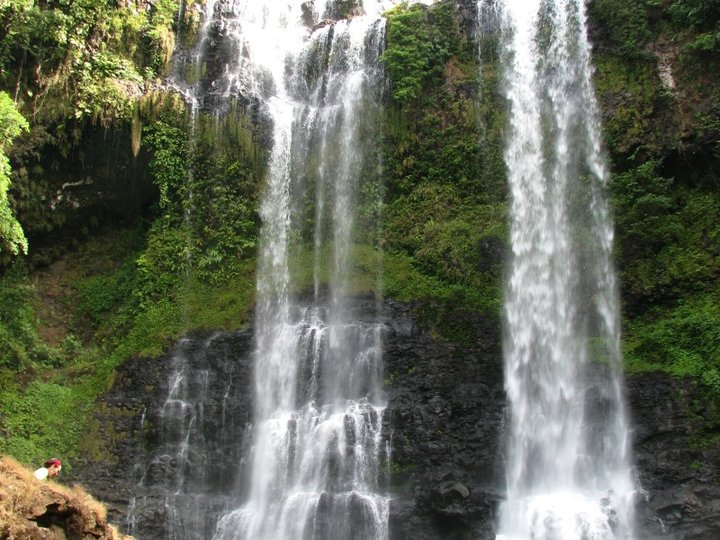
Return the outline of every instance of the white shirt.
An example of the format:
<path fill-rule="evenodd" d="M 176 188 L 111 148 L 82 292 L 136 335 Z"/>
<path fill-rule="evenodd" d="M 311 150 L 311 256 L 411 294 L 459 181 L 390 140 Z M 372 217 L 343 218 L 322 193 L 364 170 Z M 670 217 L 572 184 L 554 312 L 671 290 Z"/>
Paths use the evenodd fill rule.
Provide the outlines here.
<path fill-rule="evenodd" d="M 48 468 L 42 467 L 34 471 L 34 475 L 36 479 L 41 480 L 46 480 L 48 476 L 49 472 Z"/>

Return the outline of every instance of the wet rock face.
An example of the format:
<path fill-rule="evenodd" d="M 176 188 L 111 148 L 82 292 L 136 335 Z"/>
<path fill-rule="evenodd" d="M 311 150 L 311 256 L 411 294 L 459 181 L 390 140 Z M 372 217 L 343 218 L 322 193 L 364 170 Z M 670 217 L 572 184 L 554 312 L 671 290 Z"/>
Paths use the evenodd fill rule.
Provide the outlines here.
<path fill-rule="evenodd" d="M 180 341 L 169 354 L 157 359 L 135 359 L 119 368 L 112 390 L 97 404 L 97 433 L 88 439 L 100 449 L 87 452 L 87 461 L 73 465 L 75 477 L 109 506 L 109 518 L 140 539 L 170 538 L 172 527 L 198 531 L 196 537 L 212 537 L 216 519 L 225 508 L 237 508 L 244 495 L 244 457 L 247 453 L 248 426 L 252 419 L 252 331 L 193 335 Z M 472 345 L 463 347 L 436 338 L 409 305 L 386 300 L 384 307 L 384 348 L 386 409 L 383 419 L 383 432 L 391 451 L 383 486 L 391 494 L 390 533 L 391 540 L 415 540 L 494 539 L 497 507 L 503 496 L 502 433 L 505 414 L 500 329 L 496 321 L 468 313 L 465 326 L 475 329 Z M 636 473 L 643 492 L 636 510 L 638 539 L 701 540 L 720 537 L 720 446 L 707 435 L 718 428 L 717 412 L 697 397 L 702 395 L 696 383 L 658 374 L 644 374 L 627 380 L 628 407 L 631 420 Z M 373 314 L 376 305 L 373 299 L 358 299 L 351 310 Z"/>
<path fill-rule="evenodd" d="M 454 0 L 458 16 L 458 21 L 466 36 L 470 39 L 474 38 L 477 32 L 478 10 L 478 5 L 477 0 Z"/>
<path fill-rule="evenodd" d="M 140 539 L 164 538 L 182 515 L 182 529 L 196 528 L 200 537 L 211 537 L 216 518 L 225 506 L 235 508 L 243 496 L 243 458 L 247 450 L 245 434 L 252 417 L 251 331 L 189 336 L 174 346 L 170 353 L 157 359 L 133 359 L 119 369 L 112 390 L 101 400 L 96 413 L 98 445 L 105 454 L 102 460 L 88 459 L 73 468 L 80 481 L 109 506 L 109 517 Z M 462 349 L 434 338 L 405 304 L 387 301 L 384 307 L 386 395 L 388 402 L 383 431 L 392 448 L 386 487 L 394 495 L 390 515 L 392 539 L 444 539 L 491 536 L 498 489 L 498 443 L 504 404 L 502 373 L 496 325 L 480 318 L 473 321 L 483 338 L 473 349 Z M 375 299 L 358 299 L 351 310 L 370 313 L 376 310 Z M 202 424 L 202 429 L 187 429 L 190 422 Z M 202 400 L 190 397 L 196 393 L 207 394 Z M 185 455 L 181 449 L 184 442 L 190 442 Z M 169 496 L 176 513 L 168 511 Z M 171 390 L 184 384 L 185 390 Z M 183 372 L 181 356 L 187 364 Z"/>
<path fill-rule="evenodd" d="M 187 337 L 176 344 L 166 356 L 160 358 L 131 360 L 119 369 L 112 389 L 100 402 L 96 413 L 98 445 L 104 459 L 90 458 L 73 468 L 83 484 L 108 505 L 110 518 L 121 525 L 124 531 L 143 539 L 167 538 L 179 530 L 191 531 L 187 537 L 211 537 L 218 514 L 225 509 L 228 497 L 236 496 L 241 489 L 242 461 L 246 429 L 251 417 L 251 332 L 200 334 Z"/>
<path fill-rule="evenodd" d="M 20 156 L 13 167 L 18 173 L 13 181 L 16 196 L 21 204 L 17 213 L 32 246 L 30 261 L 37 266 L 44 266 L 58 259 L 69 250 L 77 246 L 80 241 L 107 227 L 116 228 L 129 226 L 148 213 L 158 197 L 158 191 L 148 172 L 149 154 L 143 150 L 136 156 L 132 151 L 130 125 L 120 124 L 110 129 L 84 122 L 76 126 L 66 126 L 68 131 L 76 130 L 78 138 L 77 144 L 63 143 L 69 147 L 65 148 L 56 140 L 65 140 L 59 136 L 48 136 L 48 141 L 32 149 L 31 155 Z M 41 198 L 31 193 L 43 193 Z"/>
<path fill-rule="evenodd" d="M 720 419 L 716 410 L 703 400 L 704 390 L 694 381 L 677 379 L 661 373 L 650 373 L 631 378 L 628 382 L 628 399 L 633 430 L 634 458 L 639 484 L 644 493 L 637 508 L 637 532 L 640 539 L 664 538 L 686 540 L 720 538 L 720 443 L 716 440 Z"/>
<path fill-rule="evenodd" d="M 392 539 L 415 539 L 494 538 L 493 524 L 503 477 L 500 455 L 501 433 L 505 402 L 503 387 L 499 329 L 496 322 L 474 315 L 473 325 L 479 338 L 472 348 L 463 348 L 434 339 L 405 305 L 390 303 L 389 330 L 384 353 L 388 400 L 385 431 L 392 443 L 390 469 L 390 489 L 394 496 L 391 506 L 390 529 Z"/>

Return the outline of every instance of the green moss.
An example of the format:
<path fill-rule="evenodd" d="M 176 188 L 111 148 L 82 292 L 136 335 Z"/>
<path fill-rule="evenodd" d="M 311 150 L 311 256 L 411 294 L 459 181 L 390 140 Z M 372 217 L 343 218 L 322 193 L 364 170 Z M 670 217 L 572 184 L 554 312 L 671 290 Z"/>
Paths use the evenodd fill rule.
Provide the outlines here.
<path fill-rule="evenodd" d="M 674 98 L 663 89 L 658 76 L 655 58 L 638 60 L 630 63 L 620 57 L 602 52 L 594 56 L 596 71 L 595 79 L 596 90 L 601 100 L 606 104 L 603 121 L 604 137 L 616 160 L 629 158 L 639 160 L 659 155 L 666 148 L 668 135 L 657 121 L 659 117 L 674 109 Z"/>
<path fill-rule="evenodd" d="M 393 477 L 404 476 L 413 472 L 417 469 L 417 465 L 410 463 L 399 463 L 396 461 L 391 461 L 389 465 L 389 469 L 390 473 Z"/>
<path fill-rule="evenodd" d="M 65 456 L 73 454 L 84 426 L 86 406 L 75 391 L 60 381 L 46 380 L 36 380 L 25 388 L 11 387 L 0 390 L 0 409 L 3 419 L 2 428 L 5 436 L 0 440 L 0 452 L 10 454 L 26 464 L 42 463 L 50 455 Z"/>
<path fill-rule="evenodd" d="M 480 313 L 499 324 L 499 315 L 501 310 L 502 292 L 499 282 L 485 282 L 472 287 L 445 281 L 423 273 L 417 269 L 413 258 L 399 254 L 385 254 L 383 258 L 382 291 L 386 297 L 412 303 L 423 325 L 438 338 L 452 341 L 461 345 L 471 346 L 477 342 L 478 329 L 473 314 Z"/>
<path fill-rule="evenodd" d="M 251 259 L 235 267 L 237 272 L 212 280 L 184 280 L 169 274 L 149 282 L 141 277 L 141 272 L 133 269 L 154 245 L 136 245 L 134 231 L 125 233 L 114 232 L 89 244 L 58 268 L 52 278 L 73 301 L 66 304 L 67 313 L 61 317 L 71 323 L 65 330 L 64 349 L 48 347 L 38 336 L 36 309 L 43 309 L 26 274 L 10 274 L 0 279 L 0 294 L 13 301 L 0 307 L 0 316 L 4 308 L 11 324 L 0 325 L 0 338 L 7 335 L 22 356 L 16 361 L 5 361 L 0 372 L 0 429 L 5 435 L 0 443 L 0 451 L 9 453 L 28 464 L 36 463 L 49 455 L 60 455 L 71 460 L 80 454 L 103 456 L 107 437 L 123 437 L 121 433 L 103 434 L 104 439 L 88 443 L 96 437 L 97 426 L 93 418 L 96 398 L 113 386 L 115 368 L 132 356 L 161 356 L 169 345 L 191 329 L 239 328 L 248 323 L 254 301 L 254 264 Z M 159 274 L 165 272 L 162 267 L 154 267 Z M 73 332 L 85 337 L 83 342 L 78 339 Z M 40 355 L 38 351 L 49 351 L 53 354 Z"/>
<path fill-rule="evenodd" d="M 310 245 L 300 245 L 294 251 L 289 262 L 292 291 L 297 294 L 310 290 L 314 287 L 316 278 L 321 290 L 327 287 L 331 280 L 342 279 L 346 286 L 346 295 L 364 295 L 370 293 L 376 293 L 378 288 L 378 277 L 382 264 L 382 254 L 370 246 L 362 244 L 353 244 L 349 251 L 348 271 L 346 276 L 333 276 L 334 260 L 335 253 L 333 244 L 327 244 L 318 252 Z"/>
<path fill-rule="evenodd" d="M 625 346 L 624 350 L 627 368 L 630 373 L 660 370 L 679 377 L 688 376 L 696 377 L 715 395 L 720 396 L 720 297 L 716 293 L 699 295 L 685 299 L 675 307 L 670 309 L 655 309 L 643 317 L 633 320 L 626 325 Z"/>
<path fill-rule="evenodd" d="M 418 468 L 417 464 L 413 463 L 399 462 L 395 460 L 391 460 L 388 465 L 387 470 L 387 477 L 388 487 L 395 492 L 400 492 L 412 489 L 411 481 L 414 474 Z"/>

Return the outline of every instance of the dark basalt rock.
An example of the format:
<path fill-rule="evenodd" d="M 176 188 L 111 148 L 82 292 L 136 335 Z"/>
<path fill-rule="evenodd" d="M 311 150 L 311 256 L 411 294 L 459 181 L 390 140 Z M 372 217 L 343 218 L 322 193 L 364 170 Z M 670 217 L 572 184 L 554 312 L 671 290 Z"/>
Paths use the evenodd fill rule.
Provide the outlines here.
<path fill-rule="evenodd" d="M 388 408 L 385 415 L 385 431 L 391 438 L 390 490 L 394 497 L 391 507 L 390 532 L 393 539 L 415 539 L 494 538 L 495 513 L 502 484 L 500 444 L 505 405 L 499 330 L 495 321 L 474 315 L 474 326 L 478 339 L 472 347 L 461 347 L 435 339 L 406 305 L 388 302 L 388 312 L 391 330 L 386 340 L 385 361 L 388 383 Z"/>
<path fill-rule="evenodd" d="M 43 143 L 34 140 L 23 155 L 13 156 L 14 179 L 14 195 L 19 204 L 17 214 L 32 247 L 30 261 L 37 266 L 45 266 L 57 260 L 68 251 L 74 249 L 84 240 L 103 230 L 130 226 L 149 213 L 158 196 L 158 190 L 148 172 L 149 154 L 142 148 L 136 156 L 132 150 L 132 131 L 129 123 L 119 123 L 111 129 L 96 125 L 88 121 L 80 121 L 63 126 L 50 126 Z M 72 131 L 76 140 L 73 145 L 67 142 L 66 131 Z"/>
<path fill-rule="evenodd" d="M 718 415 L 701 397 L 706 391 L 700 387 L 700 383 L 690 379 L 678 379 L 662 373 L 649 373 L 630 378 L 628 382 L 628 396 L 634 444 L 634 460 L 639 484 L 643 492 L 637 510 L 637 535 L 640 540 L 660 538 L 691 540 L 720 538 L 720 443 L 717 436 L 720 426 Z"/>
<path fill-rule="evenodd" d="M 98 424 L 97 433 L 92 435 L 100 452 L 75 465 L 74 472 L 91 491 L 108 505 L 110 518 L 139 539 L 153 539 L 171 537 L 170 531 L 189 531 L 190 537 L 211 537 L 218 516 L 228 505 L 227 497 L 240 491 L 239 479 L 242 472 L 245 432 L 251 417 L 251 367 L 248 354 L 253 350 L 251 331 L 232 333 L 196 334 L 179 341 L 166 356 L 155 359 L 142 358 L 132 360 L 119 368 L 112 388 L 98 403 L 95 419 Z"/>
<path fill-rule="evenodd" d="M 251 373 L 252 331 L 192 335 L 179 342 L 169 354 L 157 359 L 133 359 L 119 369 L 113 387 L 99 402 L 95 416 L 98 426 L 96 438 L 104 459 L 90 458 L 74 466 L 74 474 L 110 507 L 110 518 L 141 539 L 166 538 L 173 518 L 166 503 L 171 493 L 187 494 L 172 499 L 183 527 L 201 530 L 200 537 L 211 537 L 215 521 L 224 508 L 235 508 L 242 499 L 246 434 L 252 413 L 252 386 Z M 497 507 L 503 496 L 502 431 L 506 412 L 498 321 L 467 313 L 476 339 L 464 347 L 437 338 L 410 305 L 387 300 L 383 305 L 386 330 L 384 341 L 387 408 L 383 417 L 385 437 L 392 448 L 383 487 L 390 495 L 390 539 L 399 540 L 494 539 Z M 637 539 L 695 540 L 720 538 L 720 447 L 717 442 L 718 418 L 711 406 L 696 398 L 702 394 L 697 382 L 657 373 L 634 376 L 627 380 L 628 407 L 633 431 L 635 471 L 643 492 L 636 509 Z M 203 404 L 202 429 L 190 432 L 190 450 L 185 458 L 178 459 L 178 440 L 189 432 L 162 419 L 174 373 L 178 372 L 178 352 L 184 354 L 195 377 L 189 386 L 206 385 L 207 398 L 190 404 L 196 409 Z M 356 299 L 352 311 L 373 313 L 377 307 L 373 298 Z M 133 504 L 134 528 L 126 519 Z"/>
<path fill-rule="evenodd" d="M 475 0 L 453 0 L 455 5 L 459 24 L 468 39 L 472 39 L 476 37 L 478 22 L 478 2 Z"/>
<path fill-rule="evenodd" d="M 252 389 L 251 370 L 252 334 L 250 330 L 238 333 L 200 334 L 181 339 L 166 356 L 155 359 L 134 359 L 119 368 L 113 387 L 101 400 L 96 413 L 98 445 L 105 454 L 102 460 L 90 457 L 74 466 L 75 475 L 109 506 L 110 517 L 140 539 L 166 537 L 171 517 L 166 504 L 168 496 L 179 491 L 188 495 L 173 500 L 188 522 L 184 528 L 196 527 L 209 537 L 222 506 L 235 507 L 242 496 L 244 437 L 252 412 Z M 408 305 L 389 301 L 384 304 L 386 377 L 388 405 L 384 418 L 384 431 L 393 448 L 385 487 L 393 496 L 390 519 L 392 538 L 445 539 L 491 534 L 498 489 L 498 443 L 504 408 L 499 342 L 493 322 L 476 320 L 486 340 L 470 350 L 437 340 L 423 327 Z M 179 460 L 177 447 L 188 432 L 183 422 L 168 423 L 168 399 L 180 356 L 186 356 L 191 369 L 186 373 L 205 374 L 207 397 L 202 400 L 203 426 L 200 432 L 191 431 L 189 453 Z M 377 307 L 374 298 L 357 299 L 351 311 L 373 313 Z M 187 399 L 191 407 L 198 407 L 200 402 Z M 198 504 L 206 515 L 197 516 Z M 181 486 L 176 483 L 179 477 L 186 478 Z M 225 495 L 214 498 L 213 491 Z"/>

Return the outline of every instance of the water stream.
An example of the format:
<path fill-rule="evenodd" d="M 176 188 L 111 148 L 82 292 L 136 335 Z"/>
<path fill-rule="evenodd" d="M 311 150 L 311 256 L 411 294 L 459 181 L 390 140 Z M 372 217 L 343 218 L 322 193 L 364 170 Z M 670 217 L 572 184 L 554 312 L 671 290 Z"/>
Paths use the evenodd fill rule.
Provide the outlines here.
<path fill-rule="evenodd" d="M 634 487 L 630 476 L 628 433 L 622 394 L 619 318 L 616 279 L 611 260 L 613 232 L 605 191 L 608 174 L 602 151 L 599 116 L 591 81 L 590 50 L 586 33 L 584 0 L 502 0 L 494 5 L 503 27 L 504 90 L 510 106 L 505 152 L 511 197 L 510 224 L 512 254 L 505 296 L 505 382 L 510 412 L 506 466 L 507 498 L 501 507 L 498 539 L 603 540 L 632 538 L 632 499 Z"/>
<path fill-rule="evenodd" d="M 207 0 L 197 46 L 185 60 L 200 67 L 211 35 L 228 40 L 229 60 L 206 77 L 184 85 L 178 74 L 172 83 L 189 98 L 193 117 L 209 105 L 239 97 L 254 103 L 271 126 L 271 146 L 260 211 L 262 222 L 254 335 L 254 410 L 247 454 L 238 446 L 231 457 L 214 455 L 222 466 L 214 468 L 203 445 L 209 430 L 221 433 L 224 446 L 245 429 L 225 405 L 240 398 L 229 368 L 222 375 L 205 370 L 207 355 L 223 341 L 216 337 L 201 345 L 181 342 L 173 355 L 174 368 L 161 418 L 162 445 L 138 481 L 151 477 L 166 505 L 169 538 L 212 538 L 219 540 L 387 540 L 390 501 L 379 480 L 391 457 L 381 430 L 385 404 L 382 388 L 384 323 L 380 305 L 360 311 L 354 301 L 353 256 L 361 183 L 373 174 L 373 143 L 384 82 L 379 60 L 384 40 L 383 13 L 394 1 L 288 0 Z M 479 12 L 491 14 L 503 26 L 503 85 L 509 108 L 505 158 L 509 178 L 512 252 L 505 301 L 505 383 L 509 401 L 508 441 L 506 457 L 507 500 L 500 507 L 498 540 L 604 540 L 633 538 L 631 503 L 634 491 L 629 465 L 628 430 L 623 405 L 616 277 L 611 261 L 612 227 L 605 192 L 608 174 L 602 151 L 598 110 L 593 94 L 583 0 L 478 0 Z M 136 527 L 144 501 L 133 499 L 128 524 Z M 205 407 L 209 387 L 221 388 L 210 414 Z"/>
<path fill-rule="evenodd" d="M 379 490 L 378 477 L 388 457 L 381 431 L 385 402 L 381 391 L 383 323 L 379 305 L 373 313 L 357 313 L 353 310 L 351 264 L 360 184 L 372 155 L 372 138 L 384 81 L 379 61 L 384 35 L 382 12 L 394 2 L 322 2 L 237 0 L 226 5 L 224 26 L 240 53 L 219 85 L 230 95 L 237 93 L 257 99 L 272 122 L 272 147 L 261 208 L 262 230 L 258 262 L 257 302 L 255 322 L 255 408 L 246 495 L 218 521 L 215 540 L 387 539 L 389 498 Z M 307 268 L 312 278 L 303 278 L 297 267 Z"/>
<path fill-rule="evenodd" d="M 140 420 L 140 432 L 149 436 L 153 444 L 128 473 L 137 482 L 139 495 L 131 499 L 124 524 L 127 532 L 138 538 L 163 538 L 169 540 L 211 538 L 219 516 L 237 491 L 234 471 L 242 459 L 242 448 L 236 444 L 245 430 L 248 418 L 244 411 L 247 407 L 247 400 L 243 399 L 245 388 L 235 382 L 245 377 L 243 364 L 237 359 L 238 344 L 250 338 L 240 339 L 237 335 L 220 333 L 206 337 L 180 339 L 167 357 L 169 377 L 164 397 L 158 410 L 150 411 L 150 426 L 146 426 L 145 413 Z"/>
<path fill-rule="evenodd" d="M 235 101 L 251 105 L 268 128 L 271 145 L 260 212 L 262 225 L 258 262 L 254 346 L 254 412 L 249 434 L 240 414 L 226 415 L 226 404 L 241 391 L 230 379 L 224 387 L 216 373 L 195 371 L 193 341 L 181 342 L 174 353 L 168 395 L 160 416 L 161 445 L 145 470 L 137 470 L 139 486 L 163 500 L 168 539 L 201 538 L 263 540 L 385 540 L 388 536 L 389 497 L 378 486 L 390 456 L 381 429 L 384 410 L 382 344 L 385 328 L 379 302 L 353 303 L 352 258 L 357 229 L 356 217 L 362 180 L 376 176 L 374 140 L 385 84 L 379 58 L 384 45 L 385 22 L 381 14 L 396 3 L 391 0 L 287 0 L 209 0 L 202 5 L 202 20 L 193 49 L 176 51 L 170 84 L 187 99 L 191 113 L 191 152 L 196 118 L 202 113 L 221 115 Z M 229 459 L 207 456 L 204 438 L 220 436 L 224 446 L 228 433 L 252 442 L 249 449 L 238 443 Z M 133 532 L 143 530 L 151 500 L 132 499 L 126 521 Z M 208 399 L 214 404 L 210 418 L 203 408 Z M 197 469 L 214 471 L 209 480 Z"/>

